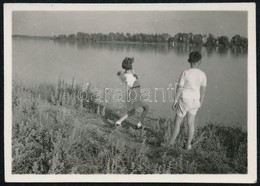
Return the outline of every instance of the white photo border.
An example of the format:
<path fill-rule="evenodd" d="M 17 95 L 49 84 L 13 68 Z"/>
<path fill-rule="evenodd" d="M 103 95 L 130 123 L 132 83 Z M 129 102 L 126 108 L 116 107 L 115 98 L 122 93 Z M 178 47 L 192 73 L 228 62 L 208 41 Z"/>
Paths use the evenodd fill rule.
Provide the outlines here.
<path fill-rule="evenodd" d="M 256 12 L 255 3 L 190 3 L 180 4 L 176 3 L 158 4 L 77 4 L 46 4 L 8 3 L 4 5 L 4 143 L 5 175 L 5 181 L 8 182 L 163 182 L 167 183 L 174 182 L 187 182 L 200 183 L 204 182 L 213 183 L 255 183 L 257 179 L 257 142 L 256 99 Z M 26 174 L 20 175 L 16 174 L 12 174 L 12 144 L 11 140 L 12 128 L 12 11 L 248 11 L 248 25 L 247 29 L 248 33 L 248 86 L 247 105 L 248 109 L 247 124 L 248 150 L 248 174 L 218 174 L 214 175 L 210 174 L 191 174 L 177 175 L 168 174 L 136 175 L 101 175 L 97 174 L 83 175 L 36 175 Z"/>

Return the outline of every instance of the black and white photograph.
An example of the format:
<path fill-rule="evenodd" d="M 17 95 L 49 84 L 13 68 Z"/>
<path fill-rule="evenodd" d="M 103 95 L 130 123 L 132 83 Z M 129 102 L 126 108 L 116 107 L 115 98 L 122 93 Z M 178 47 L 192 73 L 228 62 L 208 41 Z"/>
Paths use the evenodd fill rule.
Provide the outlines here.
<path fill-rule="evenodd" d="M 256 48 L 255 3 L 139 4 L 4 4 L 4 65 L 5 103 L 4 107 L 5 181 L 10 182 L 203 182 L 226 183 L 256 183 Z"/>

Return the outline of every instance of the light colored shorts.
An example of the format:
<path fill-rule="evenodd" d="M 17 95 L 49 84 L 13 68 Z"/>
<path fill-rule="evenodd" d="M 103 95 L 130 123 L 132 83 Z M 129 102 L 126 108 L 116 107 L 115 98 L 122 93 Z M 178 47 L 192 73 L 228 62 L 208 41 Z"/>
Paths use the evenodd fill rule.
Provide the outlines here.
<path fill-rule="evenodd" d="M 136 87 L 131 89 L 129 91 L 128 89 L 127 96 L 129 96 L 128 100 L 130 101 L 128 101 L 126 100 L 127 107 L 127 111 L 131 111 L 131 110 L 146 106 L 148 104 L 140 99 L 141 95 L 141 90 L 140 85 L 138 81 L 135 81 L 133 85 L 133 87 Z M 134 99 L 135 98 L 137 99 Z"/>
<path fill-rule="evenodd" d="M 197 112 L 200 106 L 200 102 L 199 99 L 189 98 L 183 98 L 182 95 L 179 99 L 178 103 L 176 105 L 176 114 L 180 117 L 186 117 L 184 116 L 188 113 L 192 115 L 196 115 Z"/>

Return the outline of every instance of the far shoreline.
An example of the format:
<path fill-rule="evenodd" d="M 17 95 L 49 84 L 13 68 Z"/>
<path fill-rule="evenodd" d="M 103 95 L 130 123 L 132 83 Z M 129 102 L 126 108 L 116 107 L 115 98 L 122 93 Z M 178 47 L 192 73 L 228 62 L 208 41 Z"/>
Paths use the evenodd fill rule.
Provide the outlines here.
<path fill-rule="evenodd" d="M 166 33 L 160 34 L 146 34 L 142 33 L 134 34 L 127 33 L 126 35 L 123 33 L 111 33 L 107 34 L 99 33 L 87 33 L 79 32 L 76 34 L 63 34 L 51 36 L 36 36 L 13 34 L 11 38 L 38 39 L 43 39 L 52 40 L 57 42 L 80 43 L 100 43 L 125 44 L 146 45 L 171 46 L 169 47 L 182 46 L 187 46 L 197 48 L 201 48 L 203 47 L 211 49 L 215 49 L 215 48 L 223 50 L 230 49 L 237 53 L 243 53 L 247 52 L 248 46 L 248 41 L 247 37 L 244 37 L 237 34 L 231 38 L 223 35 L 216 37 L 210 33 L 208 34 L 178 33 L 176 35 L 172 36 Z"/>

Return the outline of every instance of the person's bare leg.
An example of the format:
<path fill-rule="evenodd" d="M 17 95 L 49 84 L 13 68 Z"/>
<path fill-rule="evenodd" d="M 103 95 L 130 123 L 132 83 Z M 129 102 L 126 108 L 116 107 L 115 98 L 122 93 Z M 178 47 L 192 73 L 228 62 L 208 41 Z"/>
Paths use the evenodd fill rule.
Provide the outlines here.
<path fill-rule="evenodd" d="M 135 109 L 133 109 L 119 119 L 116 123 L 116 125 L 121 125 L 122 122 L 129 117 L 134 115 L 135 113 Z"/>
<path fill-rule="evenodd" d="M 180 126 L 183 120 L 183 117 L 181 117 L 177 115 L 176 116 L 174 128 L 173 134 L 169 142 L 169 145 L 174 145 L 176 139 L 178 135 L 180 130 Z"/>
<path fill-rule="evenodd" d="M 189 113 L 187 113 L 188 125 L 188 139 L 186 149 L 189 150 L 190 150 L 192 146 L 191 145 L 192 140 L 194 135 L 195 121 L 195 115 L 193 115 Z"/>
<path fill-rule="evenodd" d="M 140 118 L 140 121 L 142 124 L 144 119 L 147 115 L 149 110 L 149 106 L 148 105 L 144 105 L 146 106 L 143 106 L 143 111 Z"/>
<path fill-rule="evenodd" d="M 140 120 L 137 125 L 138 128 L 141 128 L 145 117 L 147 116 L 149 110 L 149 106 L 147 105 L 146 105 L 142 107 L 143 109 L 143 111 L 141 115 Z"/>

